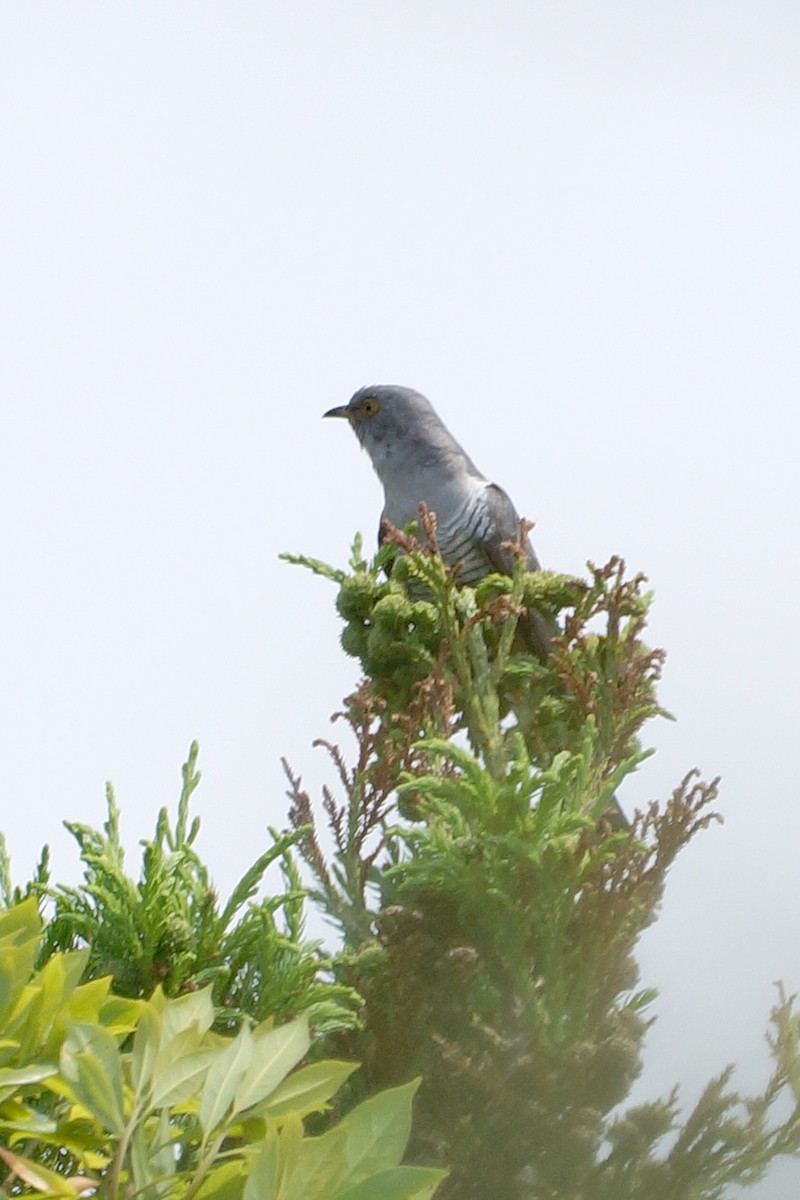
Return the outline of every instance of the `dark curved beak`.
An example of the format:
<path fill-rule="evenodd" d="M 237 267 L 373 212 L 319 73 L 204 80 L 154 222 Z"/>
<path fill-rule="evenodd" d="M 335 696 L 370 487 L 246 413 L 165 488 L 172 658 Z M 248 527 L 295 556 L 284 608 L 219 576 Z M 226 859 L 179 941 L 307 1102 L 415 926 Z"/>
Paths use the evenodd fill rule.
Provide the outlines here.
<path fill-rule="evenodd" d="M 323 418 L 333 417 L 350 419 L 350 411 L 349 406 L 345 405 L 332 408 L 323 414 Z"/>

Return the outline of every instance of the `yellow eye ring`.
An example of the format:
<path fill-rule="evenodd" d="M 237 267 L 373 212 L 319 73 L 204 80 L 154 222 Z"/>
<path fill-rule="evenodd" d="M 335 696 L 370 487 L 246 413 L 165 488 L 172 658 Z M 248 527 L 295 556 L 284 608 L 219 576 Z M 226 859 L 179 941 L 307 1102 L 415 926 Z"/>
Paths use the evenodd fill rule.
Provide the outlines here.
<path fill-rule="evenodd" d="M 377 400 L 368 396 L 362 403 L 362 410 L 367 415 L 373 415 L 378 411 L 379 407 Z"/>

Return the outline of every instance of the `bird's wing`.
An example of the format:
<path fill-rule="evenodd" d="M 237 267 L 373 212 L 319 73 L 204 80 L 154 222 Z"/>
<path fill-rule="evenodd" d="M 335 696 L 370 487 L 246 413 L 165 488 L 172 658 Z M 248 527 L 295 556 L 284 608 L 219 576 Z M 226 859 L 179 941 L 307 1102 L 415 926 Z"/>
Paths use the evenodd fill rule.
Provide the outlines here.
<path fill-rule="evenodd" d="M 485 489 L 484 500 L 489 518 L 485 527 L 489 531 L 481 540 L 482 549 L 492 566 L 499 572 L 512 575 L 515 567 L 515 556 L 512 550 L 503 546 L 504 542 L 518 543 L 520 532 L 520 518 L 510 498 L 499 486 L 491 484 Z M 529 650 L 542 661 L 546 661 L 555 626 L 533 608 L 528 608 L 519 617 L 518 628 Z M 537 572 L 541 568 L 530 541 L 526 536 L 525 542 L 526 558 L 526 569 Z"/>
<path fill-rule="evenodd" d="M 505 542 L 518 543 L 520 533 L 520 518 L 511 500 L 504 490 L 495 484 L 489 484 L 484 491 L 484 503 L 489 517 L 484 527 L 489 531 L 481 540 L 482 548 L 492 566 L 496 571 L 506 574 L 513 574 L 515 559 L 513 551 L 501 544 Z M 530 541 L 526 536 L 525 543 L 527 570 L 534 571 L 541 569 Z"/>

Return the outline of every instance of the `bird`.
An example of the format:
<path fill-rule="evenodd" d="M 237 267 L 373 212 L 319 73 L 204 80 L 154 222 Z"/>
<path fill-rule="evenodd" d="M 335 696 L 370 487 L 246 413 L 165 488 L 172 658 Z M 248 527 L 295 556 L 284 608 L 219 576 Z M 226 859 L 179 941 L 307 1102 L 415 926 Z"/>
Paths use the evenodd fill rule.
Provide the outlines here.
<path fill-rule="evenodd" d="M 436 515 L 437 546 L 446 564 L 459 567 L 459 584 L 474 585 L 492 571 L 512 576 L 517 558 L 510 544 L 520 543 L 520 517 L 507 492 L 484 476 L 441 421 L 428 399 L 414 389 L 395 385 L 372 385 L 358 389 L 347 404 L 329 409 L 323 417 L 347 419 L 369 457 L 385 491 L 382 518 L 401 530 L 419 518 L 421 502 Z M 541 661 L 547 660 L 554 628 L 536 609 L 528 608 L 520 615 L 518 626 L 527 648 Z M 527 534 L 522 545 L 527 570 L 534 572 L 542 569 Z"/>
<path fill-rule="evenodd" d="M 446 427 L 427 398 L 411 388 L 394 385 L 370 385 L 357 390 L 348 403 L 328 410 L 323 417 L 347 419 L 369 457 L 384 489 L 384 506 L 381 518 L 401 530 L 419 518 L 421 502 L 436 515 L 437 546 L 445 562 L 459 569 L 458 582 L 473 586 L 489 573 L 513 574 L 517 558 L 512 546 L 520 544 L 521 520 L 508 494 L 498 485 L 487 480 Z M 528 649 L 542 661 L 546 661 L 556 627 L 537 611 L 530 607 L 521 614 L 517 624 Z M 615 795 L 605 815 L 613 831 L 627 831 L 631 827 Z M 527 534 L 522 544 L 527 570 L 534 572 L 542 569 Z"/>

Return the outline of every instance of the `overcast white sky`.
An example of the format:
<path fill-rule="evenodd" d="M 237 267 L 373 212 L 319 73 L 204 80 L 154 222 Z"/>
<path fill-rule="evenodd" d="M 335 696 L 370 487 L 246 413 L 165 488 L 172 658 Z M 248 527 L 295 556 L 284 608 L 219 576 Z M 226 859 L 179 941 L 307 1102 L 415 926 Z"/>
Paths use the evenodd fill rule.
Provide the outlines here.
<path fill-rule="evenodd" d="M 152 831 L 158 807 L 177 798 L 180 766 L 191 738 L 201 740 L 201 847 L 225 891 L 267 842 L 265 826 L 285 823 L 281 753 L 313 783 L 325 777 L 320 752 L 309 748 L 357 674 L 339 648 L 332 586 L 277 561 L 285 548 L 343 563 L 355 529 L 374 537 L 381 491 L 349 431 L 319 417 L 365 382 L 401 382 L 425 391 L 483 471 L 504 485 L 536 527 L 534 541 L 546 565 L 571 572 L 618 552 L 657 589 L 652 638 L 670 652 L 661 696 L 680 721 L 650 730 L 659 752 L 622 793 L 627 808 L 668 794 L 688 767 L 723 776 L 724 825 L 697 839 L 673 873 L 662 918 L 641 944 L 642 981 L 662 989 L 640 1099 L 683 1081 L 687 1099 L 731 1059 L 746 1090 L 764 1082 L 763 1034 L 778 978 L 799 989 L 797 788 L 798 400 L 800 393 L 800 7 L 792 0 L 384 2 L 6 2 L 0 6 L 0 325 L 2 572 L 0 595 L 0 825 L 9 836 L 17 879 L 26 878 L 43 839 L 54 843 L 56 877 L 75 878 L 75 855 L 59 821 L 102 822 L 104 780 L 115 781 L 130 847 Z M 748 1194 L 771 1200 L 800 1176 L 797 1163 Z"/>

